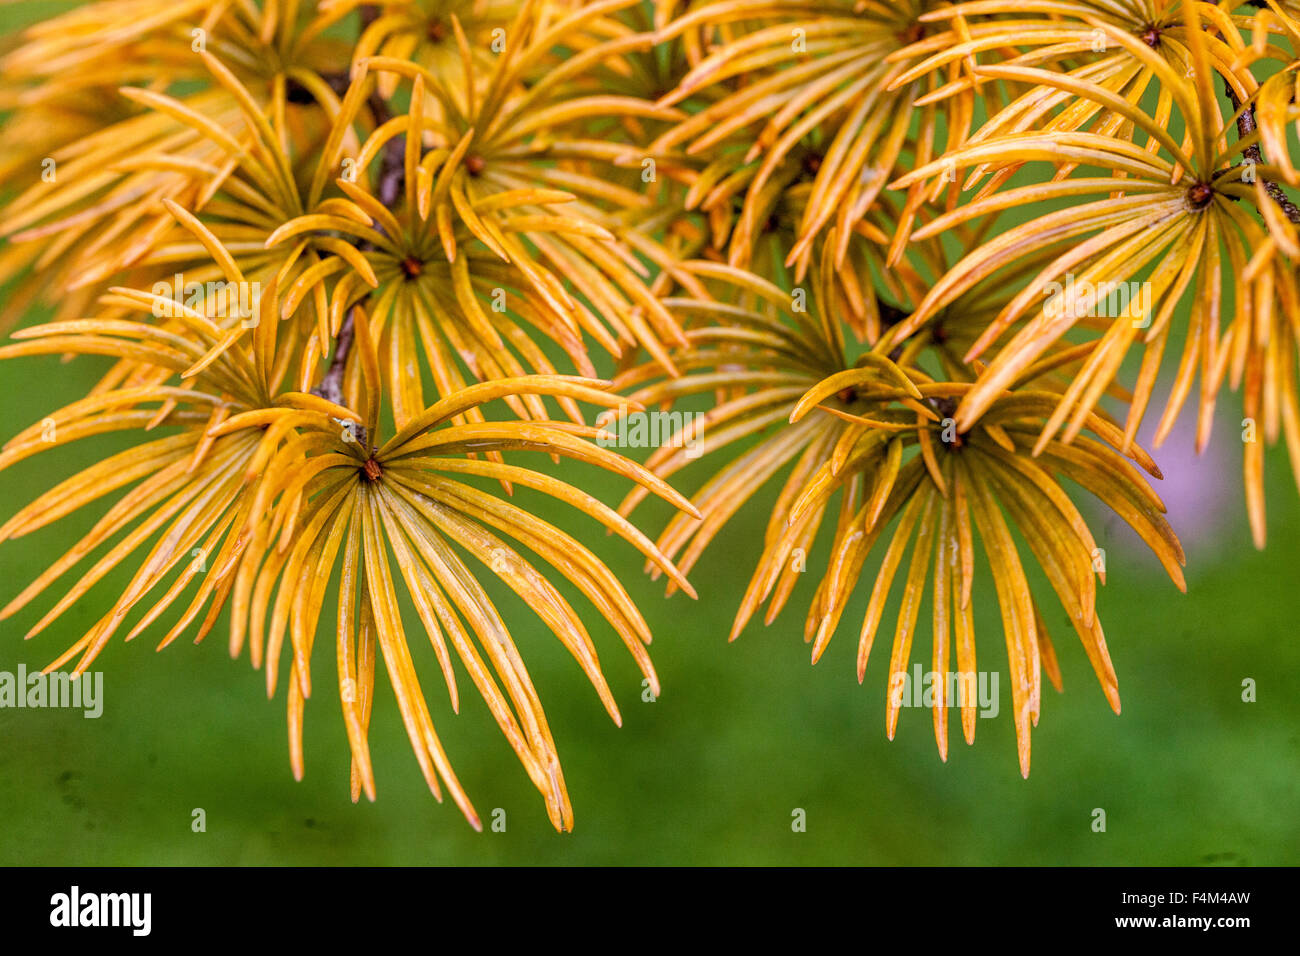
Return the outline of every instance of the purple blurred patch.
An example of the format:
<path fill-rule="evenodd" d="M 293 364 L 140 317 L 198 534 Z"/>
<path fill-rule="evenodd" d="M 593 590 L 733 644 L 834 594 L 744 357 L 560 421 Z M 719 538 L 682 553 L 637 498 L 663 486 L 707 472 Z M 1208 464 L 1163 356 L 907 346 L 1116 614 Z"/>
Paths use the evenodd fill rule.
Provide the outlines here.
<path fill-rule="evenodd" d="M 1157 449 L 1152 442 L 1163 406 L 1155 400 L 1138 434 L 1138 443 L 1149 452 L 1164 476 L 1161 481 L 1148 477 L 1149 483 L 1166 505 L 1166 516 L 1181 542 L 1188 559 L 1188 571 L 1197 563 L 1196 555 L 1212 550 L 1221 554 L 1226 541 L 1249 547 L 1241 482 L 1241 425 L 1228 408 L 1219 407 L 1207 448 L 1199 455 L 1195 454 L 1196 410 L 1190 401 L 1166 441 Z M 1159 568 L 1159 562 L 1127 523 L 1086 492 L 1078 503 L 1100 547 L 1127 563 L 1134 562 Z"/>

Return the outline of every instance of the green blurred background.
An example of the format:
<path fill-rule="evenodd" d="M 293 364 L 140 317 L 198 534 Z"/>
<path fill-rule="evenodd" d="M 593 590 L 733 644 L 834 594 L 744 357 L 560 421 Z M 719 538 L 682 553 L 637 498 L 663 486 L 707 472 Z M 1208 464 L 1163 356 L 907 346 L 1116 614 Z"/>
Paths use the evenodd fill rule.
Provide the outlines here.
<path fill-rule="evenodd" d="M 452 715 L 429 647 L 418 627 L 409 634 L 438 732 L 485 824 L 503 809 L 506 831 L 474 833 L 452 804 L 436 804 L 421 779 L 381 668 L 372 737 L 379 801 L 352 805 L 348 793 L 348 757 L 328 641 L 317 651 L 316 696 L 307 704 L 306 780 L 294 783 L 288 765 L 284 688 L 268 702 L 262 675 L 228 656 L 221 626 L 197 647 L 183 640 L 155 654 L 160 625 L 128 645 L 116 638 L 94 664 L 105 676 L 104 716 L 90 721 L 74 710 L 0 710 L 0 863 L 51 865 L 166 864 L 981 864 L 1202 865 L 1295 864 L 1300 857 L 1300 650 L 1292 592 L 1300 551 L 1300 507 L 1280 448 L 1269 454 L 1269 549 L 1251 547 L 1240 492 L 1239 410 L 1232 398 L 1222 402 L 1213 445 L 1193 461 L 1184 428 L 1159 453 L 1173 522 L 1188 548 L 1188 594 L 1180 594 L 1118 521 L 1091 513 L 1110 571 L 1098 603 L 1120 682 L 1123 714 L 1111 714 L 1076 638 L 1039 576 L 1039 593 L 1064 671 L 1065 695 L 1046 689 L 1028 781 L 1018 772 L 1006 679 L 998 719 L 979 720 L 974 748 L 965 746 L 953 711 L 949 762 L 937 756 L 928 710 L 904 710 L 894 742 L 883 732 L 888 647 L 877 647 L 863 687 L 855 680 L 854 661 L 867 578 L 822 662 L 810 668 L 801 623 L 816 581 L 804 580 L 784 613 L 769 629 L 755 621 L 734 645 L 725 636 L 753 565 L 776 488 L 765 489 L 718 538 L 692 575 L 701 599 L 664 598 L 627 544 L 539 503 L 540 512 L 583 536 L 624 580 L 657 635 L 651 651 L 664 686 L 659 700 L 643 702 L 640 676 L 612 630 L 585 614 L 625 720 L 613 727 L 576 664 L 514 595 L 493 588 L 547 709 L 576 811 L 575 833 L 555 834 L 539 797 L 462 672 L 461 715 Z M 103 363 L 34 359 L 0 364 L 0 434 L 5 438 L 86 392 Z M 32 642 L 22 640 L 59 589 L 0 624 L 0 671 L 43 667 L 85 632 L 127 579 L 117 572 Z M 47 453 L 0 473 L 0 518 L 123 442 L 109 438 Z M 7 601 L 90 527 L 88 514 L 0 546 L 0 602 Z M 1005 671 L 1006 656 L 991 583 L 983 566 L 976 594 L 980 667 Z M 627 486 L 581 468 L 568 476 L 613 503 Z M 44 8 L 35 4 L 0 13 L 0 33 Z M 647 531 L 658 532 L 667 509 L 639 512 Z M 913 659 L 929 659 L 929 627 L 922 626 Z M 691 491 L 710 469 L 702 463 L 680 485 Z M 1241 701 L 1246 678 L 1258 682 L 1256 703 Z M 811 580 L 826 563 L 820 550 L 808 561 Z M 192 832 L 194 809 L 206 814 L 206 832 Z M 791 829 L 795 809 L 806 811 L 805 832 Z M 1092 830 L 1096 808 L 1106 812 L 1106 832 Z M 878 644 L 892 637 L 892 608 Z"/>

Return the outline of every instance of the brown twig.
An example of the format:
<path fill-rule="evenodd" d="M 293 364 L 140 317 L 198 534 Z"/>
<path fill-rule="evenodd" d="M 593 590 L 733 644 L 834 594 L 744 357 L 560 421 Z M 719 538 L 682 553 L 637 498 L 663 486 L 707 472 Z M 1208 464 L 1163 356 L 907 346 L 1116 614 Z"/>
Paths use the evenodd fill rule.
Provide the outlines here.
<path fill-rule="evenodd" d="M 354 331 L 353 310 L 358 306 L 354 305 L 342 323 L 335 343 L 334 353 L 329 367 L 322 377 L 319 385 L 312 392 L 338 405 L 343 405 L 342 384 L 346 360 L 354 340 Z"/>
<path fill-rule="evenodd" d="M 1241 110 L 1241 104 L 1232 88 L 1225 83 L 1225 91 L 1235 112 L 1240 111 L 1237 121 L 1239 139 L 1252 135 L 1257 129 L 1254 104 L 1249 104 L 1245 110 Z M 1285 194 L 1279 185 L 1266 179 L 1261 179 L 1264 189 L 1292 223 L 1300 224 L 1300 209 Z M 1260 165 L 1264 162 L 1260 146 L 1256 143 L 1243 148 L 1243 157 L 1256 165 Z"/>
<path fill-rule="evenodd" d="M 319 384 L 311 393 L 343 406 L 342 384 L 347 360 L 354 341 L 354 316 L 358 303 L 350 308 L 340 327 L 331 361 Z M 390 209 L 396 205 L 405 187 L 405 135 L 401 134 L 389 140 L 382 151 L 377 197 L 384 206 Z M 372 92 L 367 101 L 377 129 L 392 118 L 390 109 L 378 92 Z M 371 4 L 360 7 L 362 31 L 378 16 L 378 8 Z M 373 247 L 368 241 L 360 241 L 357 246 L 362 252 Z M 376 223 L 374 228 L 382 233 L 382 226 Z M 367 438 L 363 435 L 359 440 L 365 445 Z"/>
<path fill-rule="evenodd" d="M 376 197 L 382 205 L 390 209 L 397 204 L 405 185 L 405 134 L 400 134 L 389 139 L 385 144 L 381 156 L 380 178 Z M 368 101 L 377 129 L 393 117 L 387 104 L 376 92 L 372 92 Z"/>

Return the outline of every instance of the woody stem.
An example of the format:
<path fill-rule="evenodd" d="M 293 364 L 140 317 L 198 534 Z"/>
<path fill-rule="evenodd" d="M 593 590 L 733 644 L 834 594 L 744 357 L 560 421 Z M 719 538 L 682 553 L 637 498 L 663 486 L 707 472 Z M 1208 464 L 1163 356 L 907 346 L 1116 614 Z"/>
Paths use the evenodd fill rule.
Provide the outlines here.
<path fill-rule="evenodd" d="M 1300 224 L 1300 209 L 1285 194 L 1279 185 L 1266 179 L 1261 179 L 1262 184 L 1266 192 L 1281 209 L 1290 222 Z M 1254 104 L 1250 104 L 1238 117 L 1237 124 L 1239 138 L 1244 138 L 1254 133 L 1257 127 Z M 1264 163 L 1259 144 L 1255 143 L 1242 149 L 1244 158 L 1257 165 Z M 1225 84 L 1225 92 L 1235 112 L 1241 109 L 1240 101 L 1231 87 Z"/>
<path fill-rule="evenodd" d="M 331 362 L 320 383 L 311 392 L 339 405 L 343 405 L 342 386 L 347 359 L 354 341 L 354 316 L 358 303 L 350 308 L 339 329 Z M 381 155 L 379 181 L 376 198 L 387 208 L 392 209 L 397 203 L 405 186 L 404 167 L 405 135 L 399 135 L 386 142 Z M 377 129 L 392 118 L 390 109 L 378 92 L 373 92 L 367 100 Z M 362 31 L 378 16 L 378 8 L 373 5 L 365 5 L 360 8 Z M 362 241 L 357 244 L 362 251 L 371 248 L 370 243 Z M 377 222 L 374 228 L 382 233 L 382 227 Z"/>

